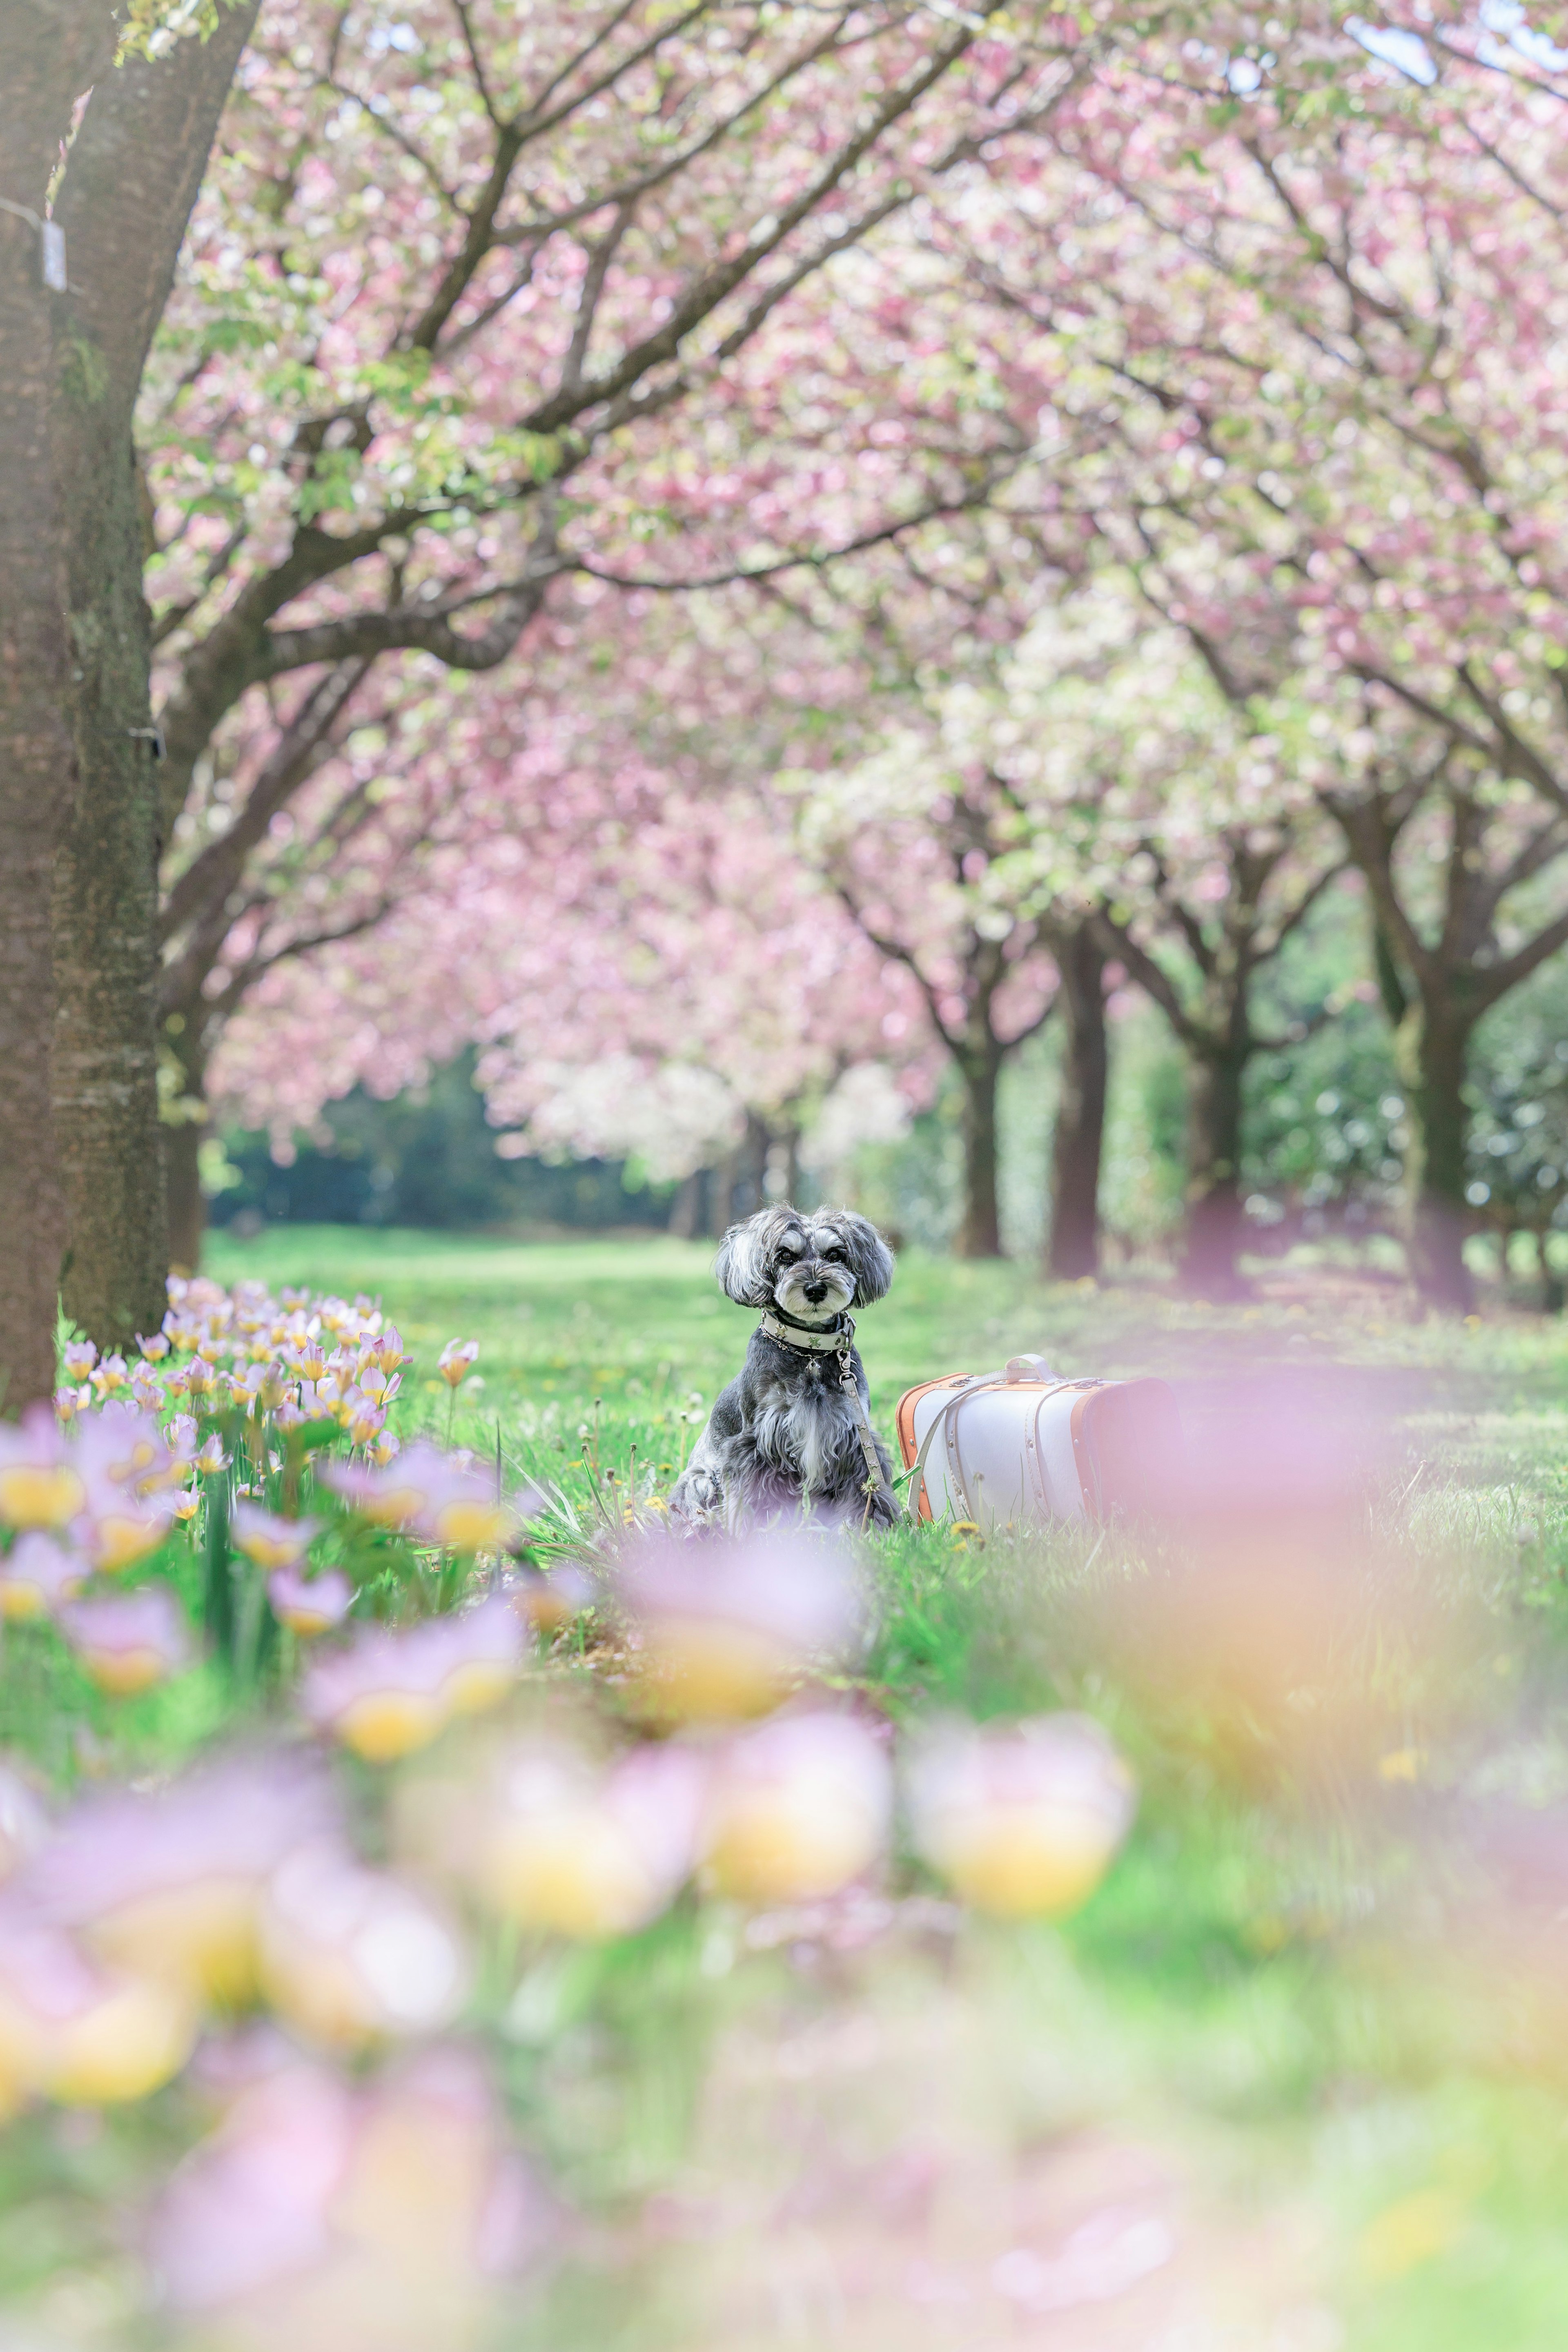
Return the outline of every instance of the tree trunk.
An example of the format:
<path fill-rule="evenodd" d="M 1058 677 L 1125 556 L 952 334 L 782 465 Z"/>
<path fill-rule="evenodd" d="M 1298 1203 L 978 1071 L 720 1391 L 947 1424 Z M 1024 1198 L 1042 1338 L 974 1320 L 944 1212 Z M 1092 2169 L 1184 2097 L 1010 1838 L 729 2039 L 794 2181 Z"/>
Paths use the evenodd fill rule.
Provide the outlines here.
<path fill-rule="evenodd" d="M 1232 1049 L 1193 1055 L 1190 1065 L 1188 1108 L 1188 1208 L 1182 1264 L 1183 1282 L 1203 1296 L 1219 1298 L 1237 1297 L 1246 1288 L 1237 1264 L 1242 1231 L 1239 1172 L 1242 1135 L 1242 1083 L 1247 1056 Z"/>
<path fill-rule="evenodd" d="M 201 1184 L 200 1149 L 211 1130 L 206 1101 L 206 1042 L 199 1026 L 199 1001 L 165 1014 L 163 1042 L 169 1066 L 178 1072 L 178 1092 L 163 1106 L 159 1132 L 161 1199 L 165 1204 L 168 1271 L 187 1276 L 198 1272 L 206 1222 L 205 1198 Z"/>
<path fill-rule="evenodd" d="M 1410 1007 L 1396 1041 L 1399 1064 L 1406 1085 L 1414 1137 L 1405 1165 L 1405 1230 L 1411 1273 L 1422 1299 L 1437 1307 L 1468 1314 L 1474 1305 L 1473 1283 L 1462 1250 L 1471 1215 L 1465 1199 L 1465 1165 L 1469 1114 L 1463 1092 L 1472 1024 L 1457 1015 L 1450 1002 L 1434 1004 L 1426 994 Z"/>
<path fill-rule="evenodd" d="M 702 1178 L 700 1171 L 693 1171 L 679 1181 L 670 1208 L 668 1230 L 672 1236 L 686 1240 L 696 1238 L 700 1213 Z"/>
<path fill-rule="evenodd" d="M 145 543 L 132 427 L 139 384 L 230 81 L 256 8 L 226 6 L 209 40 L 183 39 L 159 62 L 134 59 L 100 79 L 71 149 L 57 209 L 68 238 L 74 297 L 57 320 L 54 455 L 67 545 L 78 783 L 62 828 L 52 893 L 57 997 L 54 1090 L 69 1230 L 63 1297 L 67 1314 L 102 1348 L 124 1346 L 162 1321 L 169 1251 L 157 1092 L 158 869 L 161 847 L 160 774 L 151 734 L 150 651 L 142 580 Z M 179 1255 L 194 1266 L 200 1225 L 184 1220 Z M 188 1132 L 174 1149 L 190 1158 L 195 1142 Z"/>
<path fill-rule="evenodd" d="M 192 1120 L 168 1124 L 162 1129 L 164 1189 L 167 1214 L 167 1244 L 170 1271 L 189 1276 L 198 1271 L 205 1223 L 205 1202 L 200 1181 L 199 1148 L 206 1130 L 205 1122 Z"/>
<path fill-rule="evenodd" d="M 1053 1134 L 1050 1210 L 1046 1270 L 1056 1278 L 1072 1279 L 1096 1276 L 1100 1265 L 1098 1198 L 1107 1094 L 1109 1061 L 1103 978 L 1107 960 L 1087 924 L 1053 943 L 1060 977 L 1066 1024 L 1058 1107 Z"/>
<path fill-rule="evenodd" d="M 42 286 L 40 235 L 27 220 L 0 212 L 0 1066 L 5 1076 L 5 1118 L 0 1124 L 0 1406 L 9 1413 L 52 1394 L 64 1215 L 51 1099 L 54 974 L 49 923 L 50 879 L 60 815 L 73 785 L 64 561 L 49 446 L 52 310 L 67 298 Z M 114 29 L 106 9 L 44 0 L 0 16 L 0 196 L 39 215 L 77 96 L 110 61 Z"/>
<path fill-rule="evenodd" d="M 962 1222 L 954 1244 L 955 1255 L 965 1259 L 998 1258 L 1003 1255 L 999 1225 L 997 1171 L 997 1091 L 1002 1055 L 999 1049 L 955 1057 L 964 1089 L 963 1126 L 964 1196 Z"/>

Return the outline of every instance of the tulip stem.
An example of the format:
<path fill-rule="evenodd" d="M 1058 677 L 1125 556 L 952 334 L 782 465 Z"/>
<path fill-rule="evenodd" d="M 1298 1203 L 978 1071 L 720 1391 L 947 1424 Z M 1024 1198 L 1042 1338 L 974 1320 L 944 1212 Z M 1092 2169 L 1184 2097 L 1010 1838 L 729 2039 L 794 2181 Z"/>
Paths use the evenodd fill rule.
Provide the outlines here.
<path fill-rule="evenodd" d="M 216 1655 L 232 1665 L 235 1631 L 232 1568 L 228 1534 L 229 1517 L 229 1482 L 226 1474 L 218 1474 L 206 1480 L 205 1621 L 208 1638 Z"/>

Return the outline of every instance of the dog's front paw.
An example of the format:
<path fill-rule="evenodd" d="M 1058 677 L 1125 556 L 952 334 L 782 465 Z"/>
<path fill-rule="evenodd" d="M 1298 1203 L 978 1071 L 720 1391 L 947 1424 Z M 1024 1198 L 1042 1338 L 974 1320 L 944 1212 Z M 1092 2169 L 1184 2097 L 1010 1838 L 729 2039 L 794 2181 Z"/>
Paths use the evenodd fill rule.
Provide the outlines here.
<path fill-rule="evenodd" d="M 889 1489 L 883 1487 L 873 1493 L 869 1499 L 868 1524 L 872 1528 L 884 1530 L 903 1525 L 906 1515 L 898 1498 Z"/>
<path fill-rule="evenodd" d="M 724 1493 L 722 1482 L 712 1471 L 689 1465 L 672 1490 L 669 1500 L 669 1514 L 673 1522 L 689 1527 L 719 1524 L 723 1518 Z"/>

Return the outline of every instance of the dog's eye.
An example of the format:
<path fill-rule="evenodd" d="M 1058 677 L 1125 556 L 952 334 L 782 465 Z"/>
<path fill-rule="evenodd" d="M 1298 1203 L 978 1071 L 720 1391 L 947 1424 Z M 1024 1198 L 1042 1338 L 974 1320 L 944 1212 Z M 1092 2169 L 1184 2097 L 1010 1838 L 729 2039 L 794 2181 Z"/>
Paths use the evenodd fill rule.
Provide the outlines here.
<path fill-rule="evenodd" d="M 843 1259 L 843 1250 L 838 1244 L 832 1244 L 821 1252 L 821 1263 L 841 1263 Z"/>

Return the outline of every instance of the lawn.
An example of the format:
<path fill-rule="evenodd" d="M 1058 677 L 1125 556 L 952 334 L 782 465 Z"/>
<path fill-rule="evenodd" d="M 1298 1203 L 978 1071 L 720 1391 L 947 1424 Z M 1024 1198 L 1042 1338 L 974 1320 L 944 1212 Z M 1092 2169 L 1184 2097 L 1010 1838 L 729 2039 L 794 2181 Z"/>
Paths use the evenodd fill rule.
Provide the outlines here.
<path fill-rule="evenodd" d="M 891 1895 L 761 1916 L 685 1901 L 639 1937 L 505 1968 L 475 1996 L 523 2135 L 580 2216 L 594 2259 L 570 2261 L 506 2344 L 626 2352 L 742 2352 L 806 2344 L 858 2352 L 1040 2345 L 1056 2351 L 1555 2352 L 1568 2337 L 1568 1943 L 1559 1924 L 1567 1874 L 1568 1336 L 1558 1323 L 1492 1312 L 1466 1326 L 1413 1318 L 1396 1286 L 1327 1263 L 1264 1270 L 1250 1304 L 1215 1310 L 1142 1286 L 1048 1287 L 1018 1265 L 959 1265 L 911 1254 L 858 1334 L 883 1427 L 906 1385 L 1037 1349 L 1068 1374 L 1162 1372 L 1176 1383 L 1193 1448 L 1243 1488 L 1258 1446 L 1317 1452 L 1322 1470 L 1207 1524 L 989 1538 L 942 1525 L 870 1546 L 876 1626 L 848 1696 L 905 1727 L 951 1706 L 985 1717 L 1071 1707 L 1098 1717 L 1135 1768 L 1142 1797 L 1135 1832 L 1103 1887 L 1065 1927 L 985 1926 L 906 1874 Z M 708 1246 L 649 1241 L 534 1244 L 305 1227 L 212 1244 L 211 1273 L 378 1297 L 415 1357 L 396 1416 L 558 1486 L 587 1531 L 618 1524 L 622 1498 L 667 1486 L 717 1390 L 738 1366 L 751 1319 L 713 1287 Z M 62 1682 L 42 1693 L 21 1669 L 42 1650 L 17 1642 L 1 1683 L 13 1734 L 58 1774 L 158 1760 L 201 1745 L 224 1721 L 219 1686 L 205 1668 L 114 1717 Z M 0 2222 L 0 2277 L 36 2279 L 41 2239 L 69 2248 L 84 2202 L 152 2158 L 129 2126 L 98 2139 L 31 2124 L 10 2137 L 13 2223 Z M 616 1656 L 565 1643 L 546 1674 L 616 1696 Z M 478 1371 L 454 1397 L 434 1369 L 450 1337 L 479 1340 Z M 75 2323 L 44 2336 L 79 2352 L 121 2339 Z M 78 2252 L 110 2307 L 118 2252 Z M 142 2131 L 177 2133 L 178 2089 Z"/>

